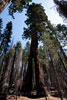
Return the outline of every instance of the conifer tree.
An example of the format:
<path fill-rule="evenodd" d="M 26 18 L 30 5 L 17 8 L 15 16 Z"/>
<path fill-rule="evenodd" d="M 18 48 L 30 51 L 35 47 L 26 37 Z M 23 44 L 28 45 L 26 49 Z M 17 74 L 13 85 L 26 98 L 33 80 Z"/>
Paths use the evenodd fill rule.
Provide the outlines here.
<path fill-rule="evenodd" d="M 53 70 L 54 72 L 52 74 L 55 74 L 55 77 L 52 77 L 51 80 L 56 90 L 57 89 L 58 90 L 58 94 L 61 96 L 61 100 L 63 100 L 63 92 L 61 90 L 66 91 L 67 88 L 67 86 L 66 86 L 65 78 L 63 78 L 65 76 L 66 77 L 65 73 L 66 74 L 66 71 L 63 68 L 64 67 L 59 57 L 59 55 L 58 55 L 58 50 L 60 47 L 59 43 L 57 43 L 58 41 L 56 41 L 55 37 L 52 36 L 52 34 L 46 33 L 43 35 L 43 43 L 44 43 L 44 45 L 46 48 L 45 48 L 48 54 L 47 56 L 48 56 L 48 59 L 50 63 L 50 70 Z M 62 74 L 63 72 L 61 71 L 62 69 L 64 70 L 64 74 Z M 62 81 L 62 85 L 61 83 L 60 80 Z M 63 89 L 66 88 L 66 89 Z M 56 82 L 54 83 L 54 82 Z M 51 73 L 50 73 L 51 74 Z M 50 75 L 51 76 L 51 75 Z M 64 80 L 63 79 L 64 79 Z M 52 81 L 53 80 L 53 81 Z M 55 81 L 54 81 L 55 80 Z"/>
<path fill-rule="evenodd" d="M 13 84 L 15 85 L 15 90 L 18 94 L 19 90 L 17 89 L 19 89 L 21 81 L 19 80 L 21 80 L 20 75 L 22 67 L 22 46 L 20 41 L 18 42 L 17 43 L 15 51 L 16 49 L 15 53 L 16 52 L 15 56 L 14 67 L 14 76 L 12 77 L 15 77 L 14 80 Z"/>
<path fill-rule="evenodd" d="M 30 1 L 31 2 L 33 0 L 18 0 L 20 1 L 16 0 L 11 0 L 11 3 L 9 7 L 9 15 L 11 15 L 14 19 L 14 13 L 18 12 L 22 12 L 24 8 L 26 8 Z"/>
<path fill-rule="evenodd" d="M 0 54 L 3 53 L 5 53 L 6 54 L 9 48 L 10 44 L 9 44 L 11 41 L 12 29 L 12 22 L 10 22 L 6 25 L 6 29 L 5 27 L 3 34 L 3 38 L 1 42 L 0 49 L 1 47 L 1 51 Z"/>
<path fill-rule="evenodd" d="M 31 40 L 30 53 L 28 61 L 28 69 L 27 74 L 26 78 L 27 76 L 25 83 L 26 81 L 26 84 L 24 88 L 26 87 L 26 92 L 27 90 L 29 92 L 32 88 L 32 59 L 34 59 L 35 67 L 36 80 L 37 94 L 37 95 L 41 95 L 40 93 L 44 93 L 42 95 L 46 96 L 48 95 L 48 94 L 45 88 L 44 89 L 44 84 L 43 84 L 41 75 L 40 66 L 40 61 L 38 55 L 38 42 L 40 39 L 40 38 L 45 31 L 46 31 L 46 27 L 45 26 L 47 22 L 47 17 L 45 13 L 44 8 L 40 5 L 42 4 L 36 4 L 34 3 L 32 4 L 28 7 L 26 15 L 27 15 L 27 20 L 25 22 L 28 27 L 26 28 L 24 28 L 24 32 L 23 37 L 27 39 L 28 38 L 32 39 Z"/>

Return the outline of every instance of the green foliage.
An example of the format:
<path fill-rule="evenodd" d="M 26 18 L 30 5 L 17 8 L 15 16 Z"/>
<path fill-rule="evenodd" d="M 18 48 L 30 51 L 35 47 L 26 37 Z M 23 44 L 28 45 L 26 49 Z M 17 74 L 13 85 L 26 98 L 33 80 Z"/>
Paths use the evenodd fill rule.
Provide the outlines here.
<path fill-rule="evenodd" d="M 65 47 L 66 44 L 67 46 L 67 27 L 64 25 L 59 24 L 56 26 L 57 34 L 56 32 L 57 37 L 61 44 L 63 42 Z"/>
<path fill-rule="evenodd" d="M 21 58 L 22 60 L 22 45 L 20 41 L 18 42 L 17 42 L 15 50 L 15 62 L 16 60 L 15 64 L 16 62 L 15 66 L 18 66 L 19 62 L 20 63 L 19 59 Z M 19 64 L 19 66 L 20 66 L 20 65 Z"/>
<path fill-rule="evenodd" d="M 43 40 L 44 46 L 46 46 L 46 49 L 50 51 L 51 53 L 51 55 L 55 55 L 56 54 L 59 47 L 60 46 L 58 42 L 55 37 L 52 36 L 54 35 L 47 33 L 45 33 L 42 38 Z"/>
<path fill-rule="evenodd" d="M 28 6 L 27 13 L 26 12 L 27 18 L 27 20 L 25 22 L 28 27 L 23 29 L 25 30 L 24 31 L 23 38 L 27 38 L 25 39 L 29 38 L 33 38 L 33 35 L 36 34 L 37 34 L 37 37 L 39 40 L 42 35 L 46 30 L 45 26 L 47 21 L 47 17 L 44 9 L 41 5 L 42 4 L 38 4 L 32 3 L 32 4 Z M 34 8 L 35 8 L 35 9 L 34 10 Z"/>
<path fill-rule="evenodd" d="M 56 28 L 52 25 L 50 21 L 48 21 L 46 27 L 47 32 L 51 34 L 56 34 Z"/>
<path fill-rule="evenodd" d="M 6 25 L 6 29 L 5 27 L 4 31 L 2 35 L 2 38 L 0 46 L 0 55 L 2 53 L 6 53 L 8 50 L 10 46 L 10 44 L 9 44 L 11 41 L 12 29 L 12 22 L 10 22 Z"/>
<path fill-rule="evenodd" d="M 38 50 L 39 51 L 39 55 L 41 66 L 45 65 L 46 63 L 46 57 L 45 52 L 43 46 L 40 46 Z"/>
<path fill-rule="evenodd" d="M 23 56 L 22 57 L 23 63 L 26 63 L 28 61 L 28 57 L 30 52 L 30 44 L 29 40 L 26 44 L 25 48 L 23 50 Z"/>
<path fill-rule="evenodd" d="M 15 52 L 15 49 L 13 48 L 11 48 L 10 52 L 10 56 L 9 54 L 10 58 L 13 56 L 14 56 Z"/>
<path fill-rule="evenodd" d="M 22 47 L 22 45 L 20 41 L 18 42 L 17 43 L 16 48 L 20 51 Z"/>
<path fill-rule="evenodd" d="M 27 5 L 29 5 L 27 4 L 33 0 L 12 0 L 10 5 L 9 8 L 9 15 L 11 15 L 14 19 L 14 15 L 13 17 L 14 13 L 18 12 L 22 12 L 24 8 L 26 8 Z"/>
<path fill-rule="evenodd" d="M 26 52 L 28 52 L 29 54 L 30 50 L 30 44 L 29 40 L 26 44 L 25 48 Z"/>
<path fill-rule="evenodd" d="M 28 54 L 24 48 L 23 50 L 23 54 L 22 59 L 24 65 L 28 60 Z"/>

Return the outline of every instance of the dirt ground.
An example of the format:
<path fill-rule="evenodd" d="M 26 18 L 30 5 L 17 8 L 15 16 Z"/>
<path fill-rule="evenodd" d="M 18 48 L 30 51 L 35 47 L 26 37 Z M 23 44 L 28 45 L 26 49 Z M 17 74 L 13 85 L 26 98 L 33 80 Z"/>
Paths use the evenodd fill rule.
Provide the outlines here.
<path fill-rule="evenodd" d="M 16 96 L 9 96 L 8 95 L 7 100 L 46 100 L 45 97 L 41 98 L 34 99 L 26 98 L 28 97 L 18 96 L 16 99 Z M 48 98 L 47 96 L 47 100 L 62 100 L 60 98 L 49 96 Z M 66 100 L 65 98 L 64 100 Z"/>

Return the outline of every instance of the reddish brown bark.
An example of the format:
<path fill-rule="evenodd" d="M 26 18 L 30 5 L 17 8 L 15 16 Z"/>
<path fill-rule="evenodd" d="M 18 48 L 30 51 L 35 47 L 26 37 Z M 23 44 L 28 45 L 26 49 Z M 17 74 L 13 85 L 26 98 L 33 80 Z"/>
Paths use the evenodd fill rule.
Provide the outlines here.
<path fill-rule="evenodd" d="M 37 95 L 40 96 L 48 96 L 47 90 L 46 90 L 42 81 L 42 77 L 40 69 L 40 63 L 38 55 L 38 41 L 37 34 L 35 34 L 32 39 L 31 43 L 30 52 L 28 64 L 28 69 L 25 79 L 26 84 L 25 82 L 25 85 L 27 86 L 24 87 L 25 89 L 32 90 L 32 61 L 34 58 L 35 67 L 35 71 L 36 83 Z"/>
<path fill-rule="evenodd" d="M 7 6 L 11 0 L 5 0 L 7 1 L 1 0 L 0 2 L 4 2 L 2 3 L 4 4 L 0 5 L 0 13 L 2 13 L 2 12 Z"/>
<path fill-rule="evenodd" d="M 37 95 L 44 96 L 48 96 L 47 90 L 45 89 L 44 84 L 42 80 L 42 77 L 40 65 L 40 61 L 38 55 L 38 40 L 36 39 L 35 43 L 34 47 L 35 45 L 34 49 L 35 48 L 34 56 L 35 68 L 36 80 L 36 85 L 37 91 Z"/>

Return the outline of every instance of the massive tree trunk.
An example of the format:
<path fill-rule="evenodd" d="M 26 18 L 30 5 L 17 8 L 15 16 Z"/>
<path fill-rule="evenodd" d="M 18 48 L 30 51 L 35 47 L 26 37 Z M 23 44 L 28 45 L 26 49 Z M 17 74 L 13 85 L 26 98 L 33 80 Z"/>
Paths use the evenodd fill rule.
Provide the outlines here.
<path fill-rule="evenodd" d="M 40 96 L 48 96 L 47 90 L 45 89 L 44 84 L 42 81 L 42 77 L 40 67 L 40 63 L 38 55 L 38 41 L 37 34 L 33 34 L 31 42 L 30 53 L 28 63 L 28 68 L 25 79 L 25 87 L 24 88 L 29 90 L 26 91 L 31 91 L 32 89 L 32 61 L 34 58 L 35 68 L 35 73 L 36 81 L 36 85 L 37 95 Z"/>
<path fill-rule="evenodd" d="M 34 47 L 34 51 L 32 52 L 34 52 L 34 56 L 35 68 L 35 73 L 36 75 L 35 74 L 36 78 L 36 85 L 37 91 L 37 95 L 44 96 L 48 96 L 48 93 L 45 87 L 42 79 L 42 75 L 40 65 L 40 61 L 38 55 L 38 40 L 36 35 L 34 41 L 35 41 L 33 47 L 34 45 L 33 49 Z"/>

